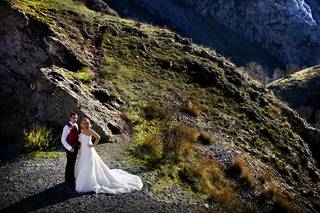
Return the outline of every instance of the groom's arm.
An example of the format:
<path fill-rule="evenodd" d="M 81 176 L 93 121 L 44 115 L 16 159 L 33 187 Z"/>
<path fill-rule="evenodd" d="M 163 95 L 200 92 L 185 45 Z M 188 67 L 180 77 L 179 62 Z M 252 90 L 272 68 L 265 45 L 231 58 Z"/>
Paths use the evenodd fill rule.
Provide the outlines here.
<path fill-rule="evenodd" d="M 70 146 L 66 140 L 68 134 L 70 129 L 69 128 L 67 125 L 63 128 L 63 132 L 61 138 L 61 142 L 66 149 L 70 151 L 71 151 L 72 147 Z"/>

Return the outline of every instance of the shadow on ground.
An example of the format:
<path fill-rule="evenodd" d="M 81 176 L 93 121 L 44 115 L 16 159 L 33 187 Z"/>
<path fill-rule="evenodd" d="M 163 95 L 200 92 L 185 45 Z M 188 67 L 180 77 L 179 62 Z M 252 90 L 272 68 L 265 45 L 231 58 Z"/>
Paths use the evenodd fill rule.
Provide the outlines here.
<path fill-rule="evenodd" d="M 54 204 L 64 202 L 72 198 L 78 197 L 84 195 L 74 191 L 68 186 L 64 183 L 60 183 L 50 188 L 38 193 L 21 200 L 1 210 L 0 211 L 1 212 L 28 212 L 43 208 Z"/>

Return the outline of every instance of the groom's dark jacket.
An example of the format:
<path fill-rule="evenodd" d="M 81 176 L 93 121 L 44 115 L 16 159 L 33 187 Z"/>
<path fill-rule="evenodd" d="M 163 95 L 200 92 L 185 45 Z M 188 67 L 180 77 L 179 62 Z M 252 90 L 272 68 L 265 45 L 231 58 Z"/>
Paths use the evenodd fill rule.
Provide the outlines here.
<path fill-rule="evenodd" d="M 76 126 L 70 124 L 70 123 L 66 124 L 69 126 L 70 130 L 69 134 L 67 136 L 66 140 L 71 147 L 75 149 L 79 149 L 80 147 L 80 143 L 78 139 L 78 137 L 80 133 L 80 132 L 76 127 Z"/>

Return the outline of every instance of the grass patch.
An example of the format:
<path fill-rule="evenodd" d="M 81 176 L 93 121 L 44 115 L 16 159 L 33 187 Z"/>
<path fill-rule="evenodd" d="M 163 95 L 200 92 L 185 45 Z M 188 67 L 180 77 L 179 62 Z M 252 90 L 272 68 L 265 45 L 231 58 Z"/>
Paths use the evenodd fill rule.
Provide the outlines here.
<path fill-rule="evenodd" d="M 249 186 L 249 187 L 254 188 L 256 183 L 256 179 L 254 174 L 248 165 L 248 159 L 246 158 L 242 155 L 238 155 L 233 161 L 232 165 L 231 166 L 228 170 L 229 174 L 233 177 L 240 177 L 240 180 Z"/>
<path fill-rule="evenodd" d="M 161 159 L 162 155 L 162 145 L 161 141 L 158 136 L 154 134 L 150 134 L 145 137 L 142 143 L 143 144 L 139 144 L 134 151 L 135 155 L 139 158 L 143 160 L 149 164 L 150 166 L 158 164 Z"/>
<path fill-rule="evenodd" d="M 198 161 L 192 164 L 187 165 L 184 170 L 180 174 L 181 178 L 190 185 L 191 185 L 192 189 L 197 191 L 199 190 L 206 194 L 209 198 L 214 200 L 219 203 L 226 208 L 232 210 L 236 211 L 240 210 L 241 204 L 240 200 L 238 199 L 234 190 L 229 181 L 225 178 L 225 174 L 223 170 L 216 161 L 212 160 L 204 159 L 199 159 Z"/>
<path fill-rule="evenodd" d="M 94 78 L 94 74 L 89 67 L 83 67 L 83 68 L 77 71 L 78 72 L 71 73 L 71 76 L 75 78 L 77 80 L 81 81 L 82 83 L 86 83 L 86 84 L 91 82 Z"/>
<path fill-rule="evenodd" d="M 263 200 L 272 200 L 273 202 L 273 211 L 275 212 L 279 211 L 280 212 L 295 212 L 296 208 L 297 209 L 295 205 L 290 201 L 289 201 L 287 197 L 283 192 L 277 183 L 276 183 L 272 181 L 271 182 L 267 182 L 263 191 L 261 192 L 260 197 Z"/>
<path fill-rule="evenodd" d="M 31 156 L 36 159 L 46 159 L 55 158 L 59 158 L 65 154 L 63 152 L 53 151 L 43 152 L 45 151 L 36 151 L 31 153 Z"/>
<path fill-rule="evenodd" d="M 186 159 L 190 159 L 193 157 L 196 138 L 198 133 L 195 129 L 188 127 L 182 123 L 174 123 L 174 122 L 170 124 L 166 124 L 163 130 L 162 139 L 163 137 L 163 149 L 162 151 L 163 157 L 166 161 L 175 163 L 180 162 Z"/>
<path fill-rule="evenodd" d="M 30 130 L 24 130 L 23 149 L 23 151 L 27 152 L 38 151 L 49 151 L 55 149 L 58 143 L 58 140 L 53 138 L 53 136 L 50 129 L 44 126 L 35 125 L 34 124 Z"/>
<path fill-rule="evenodd" d="M 146 119 L 150 119 L 149 120 L 153 119 L 157 119 L 162 120 L 166 118 L 171 117 L 173 113 L 168 107 L 164 107 L 159 104 L 158 102 L 154 101 L 149 101 L 146 106 L 144 110 Z"/>
<path fill-rule="evenodd" d="M 200 117 L 202 112 L 201 111 L 199 105 L 200 104 L 194 104 L 196 103 L 187 102 L 189 103 L 182 104 L 180 107 L 181 111 L 182 111 L 189 115 L 196 117 Z"/>

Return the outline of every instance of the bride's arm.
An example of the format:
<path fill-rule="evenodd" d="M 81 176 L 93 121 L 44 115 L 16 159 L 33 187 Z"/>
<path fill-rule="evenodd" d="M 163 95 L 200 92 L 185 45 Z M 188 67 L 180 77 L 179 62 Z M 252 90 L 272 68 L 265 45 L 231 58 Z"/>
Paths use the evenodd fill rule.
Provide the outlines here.
<path fill-rule="evenodd" d="M 99 143 L 101 137 L 97 134 L 94 130 L 90 129 L 91 134 L 92 134 L 95 139 L 95 143 L 92 145 L 95 146 Z"/>

